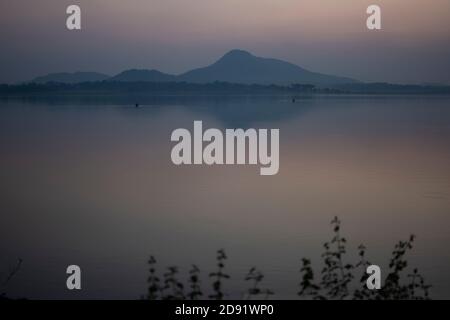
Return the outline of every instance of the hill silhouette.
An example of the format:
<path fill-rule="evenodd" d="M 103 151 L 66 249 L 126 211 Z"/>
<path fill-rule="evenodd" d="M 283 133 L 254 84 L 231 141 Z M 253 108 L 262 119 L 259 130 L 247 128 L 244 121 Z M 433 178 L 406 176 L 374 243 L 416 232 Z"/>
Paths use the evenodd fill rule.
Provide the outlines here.
<path fill-rule="evenodd" d="M 37 77 L 31 81 L 37 83 L 57 82 L 60 83 L 66 83 L 70 84 L 72 83 L 91 82 L 102 81 L 111 77 L 105 74 L 94 72 L 75 72 L 71 73 L 65 72 L 60 73 L 51 73 L 47 75 Z"/>
<path fill-rule="evenodd" d="M 307 83 L 322 86 L 358 82 L 353 79 L 328 75 L 312 72 L 291 63 L 276 59 L 257 57 L 246 51 L 236 49 L 230 51 L 217 61 L 209 66 L 192 70 L 180 75 L 178 78 L 186 82 L 205 83 L 217 81 L 248 84 L 271 84 L 286 85 L 294 83 Z"/>
<path fill-rule="evenodd" d="M 104 92 L 119 92 L 123 93 L 142 92 L 149 94 L 165 93 L 170 94 L 225 92 L 252 94 L 259 93 L 290 93 L 343 93 L 366 94 L 450 94 L 450 86 L 437 84 L 419 85 L 410 84 L 368 83 L 349 78 L 313 72 L 291 63 L 276 59 L 258 57 L 244 50 L 235 49 L 228 52 L 211 65 L 205 67 L 194 69 L 179 75 L 168 74 L 154 69 L 129 69 L 111 77 L 104 74 L 93 72 L 55 73 L 36 78 L 28 83 L 16 85 L 0 85 L 0 95 L 29 94 L 48 92 L 80 92 Z"/>
<path fill-rule="evenodd" d="M 110 81 L 136 82 L 142 81 L 149 82 L 162 82 L 177 81 L 176 76 L 164 73 L 157 70 L 137 69 L 129 69 L 131 70 L 126 70 L 108 79 Z"/>
<path fill-rule="evenodd" d="M 356 80 L 349 78 L 323 74 L 310 71 L 291 63 L 276 59 L 258 57 L 244 50 L 235 49 L 228 52 L 213 64 L 202 68 L 197 68 L 179 75 L 171 75 L 157 70 L 137 69 L 132 69 L 126 70 L 112 77 L 94 72 L 58 73 L 36 78 L 30 82 L 43 83 L 49 82 L 72 83 L 76 83 L 92 81 L 100 81 L 107 80 L 121 82 L 180 82 L 199 83 L 226 82 L 240 84 L 255 84 L 268 85 L 272 84 L 281 85 L 289 85 L 295 83 L 306 83 L 318 86 L 326 86 L 353 83 L 359 83 Z"/>

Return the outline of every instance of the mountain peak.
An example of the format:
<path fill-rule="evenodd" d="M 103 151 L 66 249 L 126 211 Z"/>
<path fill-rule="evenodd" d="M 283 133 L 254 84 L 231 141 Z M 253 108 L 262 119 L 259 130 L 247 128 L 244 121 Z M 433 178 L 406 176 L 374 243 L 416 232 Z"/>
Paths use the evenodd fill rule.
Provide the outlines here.
<path fill-rule="evenodd" d="M 257 84 L 280 84 L 285 85 L 294 83 L 298 83 L 320 85 L 326 85 L 340 83 L 353 83 L 353 79 L 339 77 L 311 72 L 296 65 L 280 60 L 275 59 L 258 57 L 244 50 L 238 49 L 233 49 L 227 53 L 214 63 L 209 66 L 192 70 L 180 75 L 178 79 L 188 82 L 206 83 L 210 82 L 219 81 L 234 83 Z"/>
<path fill-rule="evenodd" d="M 244 50 L 238 49 L 233 49 L 226 53 L 221 59 L 229 59 L 244 58 L 255 57 L 249 52 Z"/>

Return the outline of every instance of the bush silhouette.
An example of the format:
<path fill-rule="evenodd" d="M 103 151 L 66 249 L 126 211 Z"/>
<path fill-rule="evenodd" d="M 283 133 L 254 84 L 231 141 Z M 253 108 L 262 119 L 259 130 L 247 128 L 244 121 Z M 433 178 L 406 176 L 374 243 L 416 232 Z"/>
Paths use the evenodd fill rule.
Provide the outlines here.
<path fill-rule="evenodd" d="M 356 264 L 344 263 L 343 259 L 346 252 L 346 239 L 340 236 L 341 222 L 336 216 L 331 222 L 333 229 L 334 235 L 330 242 L 324 244 L 325 252 L 322 256 L 325 266 L 321 272 L 321 278 L 320 282 L 316 283 L 310 260 L 304 258 L 302 261 L 302 266 L 301 270 L 302 278 L 298 295 L 303 298 L 322 299 L 360 299 L 392 300 L 409 299 L 407 300 L 429 299 L 429 290 L 430 286 L 426 284 L 423 276 L 419 274 L 417 269 L 413 269 L 412 273 L 404 276 L 408 263 L 405 257 L 406 253 L 413 248 L 413 243 L 416 237 L 412 234 L 408 241 L 401 241 L 395 246 L 389 265 L 389 271 L 384 283 L 379 290 L 369 290 L 366 285 L 367 277 L 366 268 L 372 264 L 365 259 L 366 248 L 362 245 L 358 246 L 360 260 Z M 350 285 L 357 274 L 360 274 L 358 283 L 354 285 L 355 289 L 350 291 Z M 406 283 L 403 283 L 404 278 L 409 279 Z"/>
<path fill-rule="evenodd" d="M 371 290 L 367 288 L 366 283 L 369 276 L 366 272 L 367 267 L 372 264 L 366 259 L 366 248 L 363 244 L 357 247 L 359 259 L 355 264 L 345 260 L 347 252 L 347 239 L 341 235 L 341 222 L 337 216 L 331 222 L 333 233 L 332 239 L 323 244 L 324 251 L 321 256 L 323 263 L 319 278 L 317 279 L 310 259 L 302 258 L 300 272 L 301 277 L 298 294 L 299 298 L 319 300 L 342 300 L 346 299 L 361 300 L 423 300 L 430 299 L 429 293 L 430 285 L 426 284 L 424 278 L 416 268 L 407 274 L 408 263 L 405 256 L 413 247 L 415 236 L 411 235 L 407 241 L 401 241 L 396 244 L 389 262 L 389 269 L 381 288 L 377 290 Z M 157 299 L 165 300 L 170 299 L 187 299 L 194 300 L 204 297 L 200 282 L 200 270 L 195 264 L 190 271 L 188 281 L 190 293 L 184 294 L 184 285 L 178 279 L 178 267 L 169 267 L 167 272 L 163 275 L 164 280 L 162 285 L 155 269 L 156 261 L 153 256 L 149 258 L 148 299 L 152 300 Z M 208 295 L 208 299 L 222 300 L 228 295 L 224 290 L 224 282 L 231 278 L 225 271 L 225 263 L 227 256 L 224 250 L 219 249 L 216 256 L 217 270 L 208 274 L 212 281 L 212 294 Z M 246 299 L 267 299 L 275 293 L 269 289 L 264 289 L 260 286 L 265 275 L 255 267 L 252 267 L 243 279 L 251 284 L 242 297 Z"/>

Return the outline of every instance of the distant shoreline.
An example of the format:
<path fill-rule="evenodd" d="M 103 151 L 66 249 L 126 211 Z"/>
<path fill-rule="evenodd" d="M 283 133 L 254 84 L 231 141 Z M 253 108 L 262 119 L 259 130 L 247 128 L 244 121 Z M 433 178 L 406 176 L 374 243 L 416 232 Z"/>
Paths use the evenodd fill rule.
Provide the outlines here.
<path fill-rule="evenodd" d="M 450 86 L 406 85 L 383 83 L 356 83 L 319 87 L 309 84 L 276 85 L 242 84 L 224 82 L 202 83 L 172 82 L 127 82 L 100 81 L 69 84 L 52 82 L 43 84 L 29 83 L 12 85 L 4 84 L 0 85 L 0 97 L 5 98 L 62 97 L 89 97 L 158 96 L 217 96 L 221 95 L 232 96 L 244 95 L 253 96 L 261 96 L 268 95 L 293 97 L 308 95 L 356 95 L 360 94 L 383 95 L 446 95 L 450 94 Z"/>

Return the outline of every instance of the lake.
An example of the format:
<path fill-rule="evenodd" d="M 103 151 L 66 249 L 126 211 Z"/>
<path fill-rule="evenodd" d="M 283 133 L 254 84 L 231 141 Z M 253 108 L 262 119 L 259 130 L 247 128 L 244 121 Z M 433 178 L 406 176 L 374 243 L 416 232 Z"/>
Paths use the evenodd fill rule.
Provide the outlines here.
<path fill-rule="evenodd" d="M 273 290 L 276 298 L 297 298 L 301 257 L 310 257 L 318 274 L 323 243 L 332 237 L 330 222 L 337 215 L 342 221 L 342 231 L 348 240 L 349 259 L 355 261 L 358 244 L 363 243 L 368 247 L 368 259 L 386 270 L 394 244 L 413 233 L 418 236 L 413 251 L 407 256 L 411 266 L 416 266 L 432 286 L 432 298 L 450 298 L 450 169 L 450 97 L 430 96 L 367 96 L 325 95 L 298 98 L 294 104 L 289 97 L 168 97 L 141 99 L 139 109 L 131 99 L 24 99 L 0 100 L 0 206 L 1 216 L 0 269 L 5 272 L 19 257 L 23 259 L 22 268 L 8 286 L 8 295 L 15 297 L 40 298 L 110 298 L 137 299 L 146 294 L 148 271 L 147 261 L 150 254 L 157 256 L 159 272 L 171 265 L 179 265 L 181 277 L 185 278 L 192 262 L 202 270 L 204 293 L 209 293 L 210 281 L 206 275 L 215 269 L 216 249 L 224 248 L 227 253 L 226 270 L 232 277 L 223 285 L 230 298 L 240 298 L 249 286 L 243 279 L 249 268 L 255 266 L 266 275 L 262 285 Z M 280 128 L 280 170 L 276 176 L 260 176 L 259 165 L 177 166 L 171 163 L 170 153 L 174 143 L 170 141 L 171 132 L 178 127 L 192 129 L 193 120 L 202 120 L 204 128 Z M 74 292 L 66 290 L 66 266 L 76 264 L 82 268 L 82 291 Z"/>

